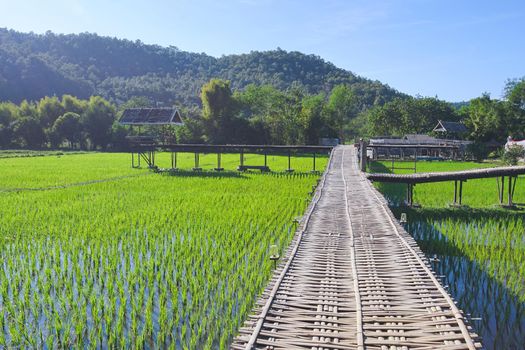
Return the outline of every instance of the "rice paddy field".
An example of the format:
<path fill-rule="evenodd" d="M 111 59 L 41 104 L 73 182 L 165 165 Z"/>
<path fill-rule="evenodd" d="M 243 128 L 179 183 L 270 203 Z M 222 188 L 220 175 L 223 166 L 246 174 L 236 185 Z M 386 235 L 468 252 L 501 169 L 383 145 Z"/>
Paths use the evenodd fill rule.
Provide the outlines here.
<path fill-rule="evenodd" d="M 66 154 L 82 154 L 87 152 L 81 151 L 77 151 L 45 150 L 19 150 L 13 149 L 15 150 L 0 150 L 0 158 L 5 158 L 28 157 L 35 157 L 48 156 L 53 155 L 58 156 Z"/>
<path fill-rule="evenodd" d="M 498 207 L 498 190 L 496 179 L 475 179 L 463 184 L 463 203 L 466 207 L 458 208 L 450 208 L 448 204 L 453 202 L 454 182 L 419 184 L 414 188 L 414 200 L 422 207 L 412 209 L 400 206 L 405 195 L 406 185 L 394 184 L 377 184 L 378 188 L 385 194 L 398 218 L 403 211 L 408 217 L 407 230 L 412 234 L 432 262 L 434 270 L 443 277 L 443 281 L 462 309 L 471 316 L 473 328 L 482 336 L 484 346 L 488 349 L 522 349 L 525 343 L 525 213 L 521 205 L 512 210 Z M 417 172 L 451 171 L 494 166 L 499 164 L 442 161 L 438 162 L 417 162 Z M 520 177 L 516 186 L 514 201 L 519 204 L 525 202 L 525 178 Z M 377 172 L 391 172 L 391 162 L 376 162 L 371 165 L 371 170 Z M 413 163 L 395 162 L 396 167 L 412 167 Z M 393 170 L 397 173 L 409 173 L 414 171 L 406 170 Z"/>
<path fill-rule="evenodd" d="M 291 239 L 295 229 L 293 219 L 303 213 L 308 203 L 309 194 L 320 176 L 309 172 L 312 166 L 311 158 L 292 157 L 293 174 L 285 173 L 287 157 L 268 156 L 272 173 L 247 172 L 239 173 L 233 170 L 239 163 L 239 155 L 223 155 L 222 163 L 226 171 L 219 174 L 212 171 L 216 161 L 216 155 L 202 155 L 200 161 L 203 172 L 192 172 L 193 154 L 179 155 L 178 166 L 182 171 L 175 173 L 155 173 L 145 169 L 131 169 L 129 154 L 88 153 L 66 155 L 55 154 L 39 157 L 5 157 L 1 159 L 0 195 L 0 348 L 133 348 L 214 349 L 227 347 L 271 275 L 273 264 L 269 259 L 270 246 L 275 245 L 283 252 Z M 156 161 L 162 169 L 170 164 L 170 154 L 159 154 Z M 262 164 L 262 156 L 246 155 L 245 164 Z M 321 169 L 327 164 L 327 157 L 317 157 L 317 167 Z"/>

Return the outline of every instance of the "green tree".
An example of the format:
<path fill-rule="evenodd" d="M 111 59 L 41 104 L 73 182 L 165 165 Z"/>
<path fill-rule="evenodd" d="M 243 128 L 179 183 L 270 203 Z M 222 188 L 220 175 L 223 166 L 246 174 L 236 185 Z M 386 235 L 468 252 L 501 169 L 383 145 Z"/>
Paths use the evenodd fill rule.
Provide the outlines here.
<path fill-rule="evenodd" d="M 303 109 L 303 104 L 302 102 L 306 94 L 304 88 L 297 84 L 293 84 L 292 87 L 287 90 L 282 106 L 282 115 L 276 117 L 276 119 L 280 119 L 280 124 L 282 125 L 282 129 L 274 129 L 274 136 L 272 137 L 279 138 L 278 134 L 282 133 L 279 143 L 288 144 L 299 144 L 304 142 L 304 133 L 300 126 L 301 126 L 301 117 L 300 115 Z"/>
<path fill-rule="evenodd" d="M 286 140 L 291 131 L 286 129 L 288 125 L 287 115 L 286 111 L 288 104 L 293 104 L 292 97 L 270 85 L 257 86 L 251 83 L 244 91 L 235 93 L 234 98 L 238 107 L 239 113 L 241 118 L 249 119 L 250 127 L 253 134 L 252 137 L 254 143 L 267 144 L 278 144 L 287 143 Z M 293 114 L 291 120 L 298 119 Z M 298 103 L 298 111 L 300 108 L 300 103 Z"/>
<path fill-rule="evenodd" d="M 475 161 L 480 162 L 486 159 L 489 153 L 489 150 L 485 142 L 483 142 L 476 141 L 468 145 L 466 150 L 467 154 L 471 156 Z"/>
<path fill-rule="evenodd" d="M 369 110 L 367 115 L 369 134 L 373 136 L 394 135 L 401 136 L 403 132 L 402 124 L 403 120 L 402 100 L 397 99 L 382 106 L 377 106 Z"/>
<path fill-rule="evenodd" d="M 431 97 L 421 97 L 423 98 L 408 99 L 405 103 L 405 107 L 403 115 L 403 129 L 405 134 L 412 133 L 421 133 L 425 134 L 430 132 L 435 127 L 439 120 L 452 121 L 459 121 L 459 116 L 457 112 L 450 103 Z"/>
<path fill-rule="evenodd" d="M 53 126 L 53 131 L 57 136 L 60 143 L 66 139 L 69 143 L 71 149 L 75 143 L 79 143 L 81 135 L 82 127 L 79 114 L 72 112 L 67 112 L 56 120 Z"/>
<path fill-rule="evenodd" d="M 37 108 L 34 103 L 23 100 L 20 105 L 19 108 L 19 116 L 22 117 L 32 118 L 37 119 L 38 117 L 38 113 Z"/>
<path fill-rule="evenodd" d="M 69 95 L 63 95 L 62 98 L 62 105 L 66 113 L 67 112 L 72 112 L 77 114 L 80 115 L 83 113 L 87 106 L 87 101 L 78 99 L 77 97 Z"/>
<path fill-rule="evenodd" d="M 190 108 L 181 108 L 180 112 L 183 117 L 184 125 L 176 128 L 176 134 L 177 142 L 179 143 L 196 144 L 204 142 L 203 125 L 202 117 L 200 111 L 195 107 Z"/>
<path fill-rule="evenodd" d="M 43 97 L 38 103 L 37 107 L 37 111 L 41 124 L 44 129 L 51 128 L 56 120 L 65 113 L 65 109 L 57 97 Z"/>
<path fill-rule="evenodd" d="M 330 117 L 330 123 L 333 124 L 333 128 L 337 131 L 341 143 L 344 143 L 345 139 L 344 130 L 345 126 L 356 116 L 355 109 L 356 100 L 354 94 L 348 85 L 341 84 L 334 87 L 331 92 L 328 102 L 328 113 Z"/>
<path fill-rule="evenodd" d="M 230 87 L 230 82 L 218 79 L 213 79 L 203 85 L 201 92 L 201 98 L 203 109 L 203 119 L 206 132 L 207 141 L 218 144 L 225 143 L 231 143 L 232 139 L 234 123 L 234 101 Z"/>
<path fill-rule="evenodd" d="M 319 95 L 307 96 L 302 101 L 302 107 L 300 115 L 300 124 L 302 132 L 302 143 L 309 145 L 313 145 L 318 144 L 319 139 L 322 135 L 323 123 L 323 111 L 325 107 L 325 98 L 324 94 L 317 94 Z"/>
<path fill-rule="evenodd" d="M 115 120 L 115 108 L 106 100 L 99 96 L 92 96 L 89 100 L 87 107 L 81 118 L 83 129 L 86 133 L 94 148 L 101 147 L 106 148 L 111 141 L 111 132 L 113 123 Z"/>
<path fill-rule="evenodd" d="M 123 151 L 128 149 L 129 143 L 127 137 L 129 134 L 129 130 L 125 126 L 121 125 L 116 121 L 113 122 L 111 133 L 111 148 L 115 150 Z"/>
<path fill-rule="evenodd" d="M 494 100 L 490 98 L 490 95 L 485 93 L 480 97 L 471 100 L 467 111 L 468 114 L 465 120 L 465 125 L 471 130 L 470 138 L 475 141 L 488 141 L 494 139 L 498 139 L 501 141 L 506 138 L 505 132 L 502 127 L 501 122 L 503 118 L 504 107 L 501 101 Z"/>
<path fill-rule="evenodd" d="M 525 154 L 525 150 L 523 146 L 515 144 L 516 145 L 512 145 L 506 149 L 504 154 L 503 155 L 503 160 L 506 164 L 511 165 L 517 165 L 519 159 L 523 158 Z"/>
<path fill-rule="evenodd" d="M 345 134 L 349 136 L 347 141 L 354 141 L 354 142 L 360 138 L 369 138 L 370 136 L 368 125 L 367 115 L 366 112 L 361 112 L 354 118 L 350 121 L 345 130 Z"/>
<path fill-rule="evenodd" d="M 412 98 L 408 99 L 396 99 L 382 106 L 378 106 L 368 111 L 367 115 L 370 134 L 375 136 L 384 135 L 402 136 L 406 134 L 417 133 L 422 133 L 427 134 L 433 129 L 439 120 L 455 121 L 459 120 L 459 115 L 455 109 L 448 103 L 434 98 Z"/>
<path fill-rule="evenodd" d="M 14 122 L 13 129 L 14 135 L 18 141 L 18 145 L 22 147 L 26 147 L 32 149 L 41 148 L 45 142 L 45 134 L 38 120 L 34 118 L 28 117 L 22 117 Z"/>
<path fill-rule="evenodd" d="M 504 109 L 502 125 L 504 125 L 506 129 L 506 135 L 511 135 L 515 138 L 525 138 L 525 77 L 520 80 L 512 80 L 507 82 L 505 88 L 505 94 L 506 102 L 503 103 Z"/>
<path fill-rule="evenodd" d="M 507 81 L 505 87 L 505 98 L 515 107 L 525 111 L 525 77 L 519 80 L 516 79 Z"/>
<path fill-rule="evenodd" d="M 12 132 L 11 123 L 17 119 L 19 115 L 19 111 L 17 106 L 12 103 L 9 102 L 5 103 L 0 103 L 0 147 L 7 147 L 12 141 Z"/>

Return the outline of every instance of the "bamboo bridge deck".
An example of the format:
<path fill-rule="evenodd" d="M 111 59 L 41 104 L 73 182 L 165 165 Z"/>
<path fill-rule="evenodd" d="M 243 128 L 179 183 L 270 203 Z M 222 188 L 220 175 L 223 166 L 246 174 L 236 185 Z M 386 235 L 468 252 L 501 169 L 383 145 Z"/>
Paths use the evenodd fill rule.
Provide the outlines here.
<path fill-rule="evenodd" d="M 320 182 L 313 199 L 285 256 L 249 318 L 232 344 L 232 349 L 412 349 L 474 349 L 482 347 L 478 339 L 451 298 L 433 274 L 425 257 L 409 234 L 400 226 L 389 209 L 385 200 L 357 168 L 355 147 L 341 146 L 334 149 L 327 169 Z"/>

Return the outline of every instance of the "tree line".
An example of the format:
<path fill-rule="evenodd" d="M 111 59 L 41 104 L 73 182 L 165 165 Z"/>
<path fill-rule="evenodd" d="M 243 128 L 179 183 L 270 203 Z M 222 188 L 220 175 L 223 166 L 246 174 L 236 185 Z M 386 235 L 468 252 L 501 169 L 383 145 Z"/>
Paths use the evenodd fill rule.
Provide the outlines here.
<path fill-rule="evenodd" d="M 505 86 L 505 94 L 503 100 L 493 99 L 487 94 L 456 106 L 436 98 L 420 97 L 410 98 L 397 98 L 382 105 L 363 111 L 354 90 L 347 84 L 336 85 L 329 93 L 309 94 L 302 86 L 294 85 L 284 91 L 269 85 L 248 85 L 244 90 L 233 90 L 229 81 L 221 79 L 212 79 L 201 87 L 200 106 L 178 106 L 185 123 L 182 127 L 142 128 L 143 133 L 169 137 L 172 141 L 181 143 L 250 144 L 318 144 L 320 138 L 338 138 L 343 142 L 352 142 L 359 137 L 386 136 L 401 136 L 412 133 L 429 133 L 440 120 L 463 122 L 469 130 L 466 137 L 480 145 L 489 141 L 503 144 L 509 134 L 515 138 L 525 138 L 525 79 L 509 80 Z M 127 146 L 126 136 L 137 134 L 139 130 L 121 127 L 117 121 L 124 109 L 132 107 L 152 107 L 152 101 L 145 97 L 135 97 L 118 106 L 99 96 L 82 99 L 69 95 L 59 97 L 45 97 L 36 102 L 23 101 L 18 105 L 11 102 L 0 103 L 0 148 L 27 148 L 34 149 L 63 147 L 81 149 L 123 149 Z"/>
<path fill-rule="evenodd" d="M 406 134 L 417 133 L 427 134 L 433 129 L 439 120 L 463 122 L 469 130 L 466 138 L 480 144 L 491 141 L 503 145 L 509 135 L 518 140 L 525 138 L 525 78 L 508 80 L 505 84 L 503 99 L 494 99 L 487 93 L 462 104 L 457 108 L 452 104 L 433 98 L 411 98 L 401 99 L 397 98 L 381 106 L 377 106 L 362 113 L 352 122 L 355 126 L 359 134 L 367 136 L 402 136 Z"/>
<path fill-rule="evenodd" d="M 15 147 L 33 149 L 66 147 L 71 148 L 89 149 L 106 148 L 111 147 L 115 137 L 119 135 L 118 128 L 115 124 L 116 112 L 116 107 L 100 96 L 94 96 L 85 101 L 70 95 L 64 95 L 61 99 L 54 97 L 45 97 L 36 102 L 23 101 L 18 105 L 11 102 L 0 103 L 0 147 L 5 148 Z"/>
<path fill-rule="evenodd" d="M 322 137 L 346 139 L 345 125 L 358 113 L 355 94 L 347 84 L 336 85 L 329 94 L 309 94 L 296 85 L 283 92 L 269 85 L 258 86 L 251 84 L 243 90 L 232 91 L 229 80 L 213 79 L 202 86 L 200 97 L 202 106 L 179 107 L 185 124 L 179 127 L 143 127 L 141 133 L 170 137 L 173 141 L 181 143 L 250 144 L 317 144 Z M 118 107 L 98 95 L 85 100 L 69 95 L 59 97 L 45 97 L 36 102 L 24 100 L 18 105 L 11 102 L 0 103 L 0 148 L 27 148 L 31 149 L 52 148 L 97 149 L 122 149 L 126 147 L 126 136 L 138 134 L 139 130 L 123 127 L 117 123 L 124 108 L 152 107 L 151 101 L 144 97 L 135 97 Z"/>
<path fill-rule="evenodd" d="M 308 94 L 298 87 L 292 87 L 284 92 L 269 85 L 257 86 L 252 84 L 242 91 L 232 91 L 229 81 L 218 79 L 212 79 L 201 89 L 202 112 L 186 120 L 186 125 L 179 130 L 178 139 L 182 142 L 202 142 L 220 144 L 230 143 L 251 144 L 318 144 L 320 138 L 345 138 L 344 125 L 357 114 L 356 98 L 350 87 L 343 84 L 335 86 L 329 94 Z"/>

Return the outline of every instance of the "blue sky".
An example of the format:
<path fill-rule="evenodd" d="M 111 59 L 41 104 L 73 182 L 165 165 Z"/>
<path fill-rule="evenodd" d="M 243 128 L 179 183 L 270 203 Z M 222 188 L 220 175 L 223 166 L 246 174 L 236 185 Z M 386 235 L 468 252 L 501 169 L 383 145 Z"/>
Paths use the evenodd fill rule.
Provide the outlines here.
<path fill-rule="evenodd" d="M 279 48 L 318 55 L 340 67 L 365 77 L 379 80 L 401 91 L 412 95 L 433 96 L 452 101 L 468 100 L 488 91 L 494 98 L 500 98 L 506 79 L 525 77 L 525 1 L 407 0 L 316 0 L 291 1 L 265 0 L 68 0 L 0 0 L 0 26 L 22 31 L 68 33 L 91 32 L 165 46 L 172 45 L 187 51 L 204 52 L 213 56 Z"/>

